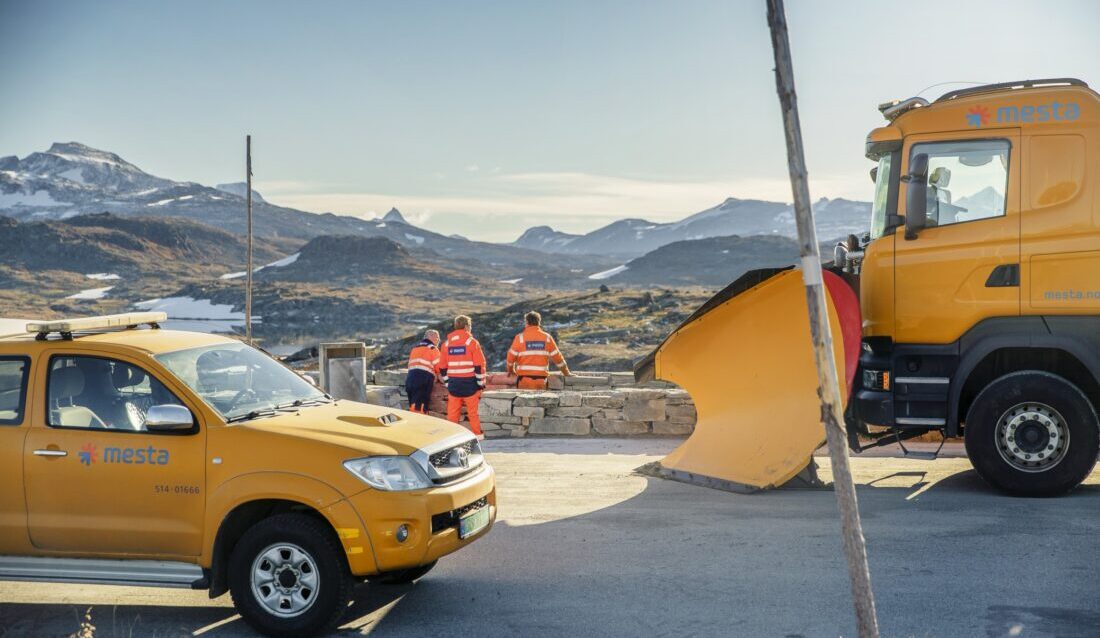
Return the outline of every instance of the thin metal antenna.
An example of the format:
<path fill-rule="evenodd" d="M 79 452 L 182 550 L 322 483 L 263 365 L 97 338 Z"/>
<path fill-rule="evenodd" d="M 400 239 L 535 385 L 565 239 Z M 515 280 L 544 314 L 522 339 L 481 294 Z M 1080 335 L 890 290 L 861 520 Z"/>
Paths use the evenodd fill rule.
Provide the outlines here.
<path fill-rule="evenodd" d="M 843 546 L 846 555 L 857 624 L 858 635 L 862 638 L 878 638 L 879 633 L 865 544 L 854 483 L 850 472 L 848 451 L 842 411 L 842 400 L 823 281 L 819 249 L 810 198 L 796 97 L 793 70 L 783 0 L 767 0 L 767 11 L 775 61 L 776 84 L 783 117 L 790 174 L 812 339 L 819 378 L 819 395 L 834 479 L 834 489 L 841 516 Z"/>
<path fill-rule="evenodd" d="M 246 340 L 249 345 L 253 344 L 252 327 L 252 295 L 253 273 L 253 227 L 252 204 L 252 176 L 251 135 L 246 135 L 246 189 L 247 211 L 247 258 L 246 281 L 245 310 L 245 318 Z"/>

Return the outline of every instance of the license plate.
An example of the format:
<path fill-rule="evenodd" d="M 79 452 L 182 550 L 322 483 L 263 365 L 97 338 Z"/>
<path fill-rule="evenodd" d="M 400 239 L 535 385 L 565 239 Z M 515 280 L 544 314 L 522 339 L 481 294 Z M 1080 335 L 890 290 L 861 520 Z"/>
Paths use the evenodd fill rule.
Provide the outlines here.
<path fill-rule="evenodd" d="M 489 507 L 486 506 L 467 514 L 460 518 L 459 523 L 459 538 L 464 539 L 480 531 L 489 525 Z"/>

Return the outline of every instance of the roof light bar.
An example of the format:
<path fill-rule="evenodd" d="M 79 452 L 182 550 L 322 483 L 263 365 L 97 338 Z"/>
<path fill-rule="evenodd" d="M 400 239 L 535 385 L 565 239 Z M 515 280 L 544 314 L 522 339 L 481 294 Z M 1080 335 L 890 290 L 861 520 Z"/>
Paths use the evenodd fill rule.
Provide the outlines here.
<path fill-rule="evenodd" d="M 121 314 L 43 321 L 28 322 L 25 329 L 29 333 L 37 333 L 38 337 L 44 339 L 49 333 L 59 333 L 65 336 L 75 332 L 133 328 L 142 325 L 149 325 L 156 328 L 163 322 L 167 320 L 167 312 L 139 312 Z"/>

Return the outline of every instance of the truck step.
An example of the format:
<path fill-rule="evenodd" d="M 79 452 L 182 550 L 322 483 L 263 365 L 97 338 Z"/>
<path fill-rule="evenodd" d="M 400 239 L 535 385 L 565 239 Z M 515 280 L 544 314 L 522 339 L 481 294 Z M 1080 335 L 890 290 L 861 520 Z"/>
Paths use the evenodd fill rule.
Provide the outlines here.
<path fill-rule="evenodd" d="M 0 556 L 0 580 L 19 581 L 54 582 L 140 586 L 193 588 L 202 588 L 206 582 L 202 568 L 194 564 L 178 562 L 143 560 L 128 560 Z"/>

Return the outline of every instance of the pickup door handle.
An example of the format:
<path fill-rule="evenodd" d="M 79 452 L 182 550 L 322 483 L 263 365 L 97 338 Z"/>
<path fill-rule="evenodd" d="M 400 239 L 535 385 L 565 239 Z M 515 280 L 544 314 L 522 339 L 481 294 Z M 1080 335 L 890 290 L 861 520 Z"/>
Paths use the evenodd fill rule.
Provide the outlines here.
<path fill-rule="evenodd" d="M 52 457 L 62 457 L 67 456 L 67 452 L 62 450 L 52 449 L 38 449 L 33 451 L 33 454 L 37 456 Z"/>

